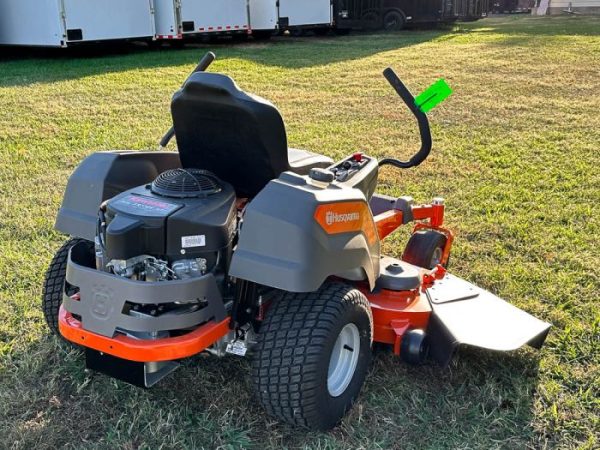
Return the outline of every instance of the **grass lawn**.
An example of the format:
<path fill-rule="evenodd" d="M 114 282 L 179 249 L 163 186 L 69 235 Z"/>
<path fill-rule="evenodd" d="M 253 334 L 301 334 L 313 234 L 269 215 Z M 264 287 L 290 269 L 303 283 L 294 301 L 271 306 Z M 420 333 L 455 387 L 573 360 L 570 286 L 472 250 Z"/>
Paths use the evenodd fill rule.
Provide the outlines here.
<path fill-rule="evenodd" d="M 231 74 L 243 88 L 276 102 L 286 119 L 291 145 L 319 151 L 336 158 L 359 149 L 377 155 L 408 156 L 418 143 L 415 124 L 380 74 L 390 64 L 416 94 L 441 76 L 454 88 L 454 95 L 430 114 L 434 139 L 434 154 L 423 166 L 409 171 L 383 170 L 379 191 L 395 195 L 411 195 L 421 202 L 443 195 L 448 205 L 447 222 L 457 232 L 452 271 L 497 293 L 514 304 L 555 325 L 542 352 L 526 349 L 506 355 L 465 349 L 447 371 L 432 365 L 408 367 L 387 352 L 378 352 L 358 404 L 340 426 L 330 433 L 307 432 L 282 425 L 266 416 L 250 395 L 249 362 L 232 357 L 221 360 L 200 356 L 187 361 L 179 371 L 148 392 L 84 370 L 81 353 L 64 348 L 48 334 L 39 306 L 43 275 L 48 262 L 65 237 L 53 231 L 53 223 L 68 176 L 84 156 L 102 148 L 152 149 L 170 124 L 169 100 L 204 49 L 150 51 L 138 48 L 86 57 L 50 52 L 0 58 L 0 448 L 284 448 L 354 449 L 495 448 L 600 448 L 600 332 L 599 281 L 600 251 L 600 18 L 570 17 L 544 18 L 512 17 L 488 19 L 450 29 L 328 38 L 282 39 L 270 43 L 213 46 L 219 57 L 213 69 Z M 401 255 L 405 232 L 385 244 L 386 253 Z"/>

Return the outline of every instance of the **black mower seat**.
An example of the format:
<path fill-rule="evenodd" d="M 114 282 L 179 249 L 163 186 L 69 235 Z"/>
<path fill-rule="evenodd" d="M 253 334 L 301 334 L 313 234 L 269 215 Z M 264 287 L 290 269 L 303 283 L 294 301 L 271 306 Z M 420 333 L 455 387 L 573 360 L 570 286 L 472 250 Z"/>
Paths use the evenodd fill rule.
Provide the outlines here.
<path fill-rule="evenodd" d="M 311 168 L 325 168 L 332 164 L 332 159 L 302 150 L 288 149 L 284 122 L 276 107 L 264 99 L 241 91 L 232 79 L 224 75 L 203 72 L 193 74 L 173 98 L 171 107 L 176 137 L 183 168 L 198 168 L 208 170 L 233 185 L 239 197 L 254 197 L 272 180 L 279 177 L 282 172 L 290 170 L 302 174 L 308 174 Z"/>

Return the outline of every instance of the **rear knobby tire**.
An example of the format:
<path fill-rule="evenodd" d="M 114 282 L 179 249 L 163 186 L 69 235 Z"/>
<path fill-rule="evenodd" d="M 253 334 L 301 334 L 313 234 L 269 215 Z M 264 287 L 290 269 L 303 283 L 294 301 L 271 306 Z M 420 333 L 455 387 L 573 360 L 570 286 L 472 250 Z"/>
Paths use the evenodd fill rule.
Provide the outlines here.
<path fill-rule="evenodd" d="M 55 254 L 46 272 L 42 297 L 42 308 L 45 319 L 49 328 L 53 334 L 60 337 L 58 325 L 58 320 L 59 310 L 62 303 L 65 284 L 66 269 L 69 250 L 78 243 L 85 243 L 90 247 L 90 251 L 93 251 L 93 242 L 78 238 L 73 238 L 65 242 L 59 250 Z"/>
<path fill-rule="evenodd" d="M 446 245 L 447 240 L 446 236 L 438 232 L 432 230 L 416 231 L 411 237 L 408 242 L 402 257 L 403 260 L 413 265 L 427 269 L 434 269 L 437 264 L 441 263 L 444 249 Z"/>
<path fill-rule="evenodd" d="M 259 332 L 259 338 L 252 369 L 254 388 L 259 399 L 269 414 L 292 425 L 313 429 L 326 430 L 333 428 L 351 407 L 356 399 L 364 382 L 370 364 L 373 325 L 370 305 L 363 294 L 350 286 L 339 283 L 331 283 L 312 293 L 286 293 L 271 306 Z M 344 382 L 340 382 L 339 372 L 330 373 L 330 361 L 343 361 L 347 356 L 352 362 Z M 355 342 L 359 343 L 358 348 L 340 345 L 350 330 Z M 345 367 L 343 363 L 332 363 L 332 367 Z M 357 358 L 353 359 L 354 353 L 344 353 L 359 351 Z"/>

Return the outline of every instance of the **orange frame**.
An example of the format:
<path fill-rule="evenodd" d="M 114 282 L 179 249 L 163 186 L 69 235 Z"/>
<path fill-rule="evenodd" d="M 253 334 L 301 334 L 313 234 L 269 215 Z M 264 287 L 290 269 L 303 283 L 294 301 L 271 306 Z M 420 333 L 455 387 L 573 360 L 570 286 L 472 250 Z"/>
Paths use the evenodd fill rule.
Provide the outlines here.
<path fill-rule="evenodd" d="M 445 235 L 447 239 L 442 257 L 441 264 L 443 265 L 447 264 L 454 237 L 453 233 L 448 229 L 443 226 L 445 208 L 443 204 L 429 204 L 425 205 L 416 205 L 411 207 L 412 211 L 413 220 L 418 221 L 428 221 L 415 224 L 413 232 L 424 229 L 431 229 L 439 232 Z M 374 219 L 379 239 L 382 240 L 402 225 L 404 224 L 404 215 L 401 210 L 391 209 L 375 216 Z"/>
<path fill-rule="evenodd" d="M 142 340 L 129 337 L 122 334 L 118 334 L 111 338 L 93 333 L 83 329 L 82 324 L 61 306 L 59 312 L 59 331 L 64 338 L 74 343 L 114 356 L 124 359 L 137 362 L 149 362 L 168 361 L 185 358 L 201 352 L 231 331 L 229 327 L 229 318 L 217 323 L 212 322 L 202 325 L 195 330 L 182 336 L 150 340 Z"/>

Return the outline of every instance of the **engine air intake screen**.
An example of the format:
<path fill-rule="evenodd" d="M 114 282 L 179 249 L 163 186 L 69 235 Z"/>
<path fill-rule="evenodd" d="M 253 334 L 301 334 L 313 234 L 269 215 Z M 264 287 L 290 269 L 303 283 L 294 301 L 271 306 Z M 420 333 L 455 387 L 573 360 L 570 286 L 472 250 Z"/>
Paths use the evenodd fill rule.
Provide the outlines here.
<path fill-rule="evenodd" d="M 152 184 L 151 191 L 155 194 L 167 197 L 180 198 L 193 198 L 210 196 L 221 191 L 221 186 L 220 181 L 215 175 L 208 171 L 197 169 L 175 169 L 164 172 L 157 177 Z"/>

